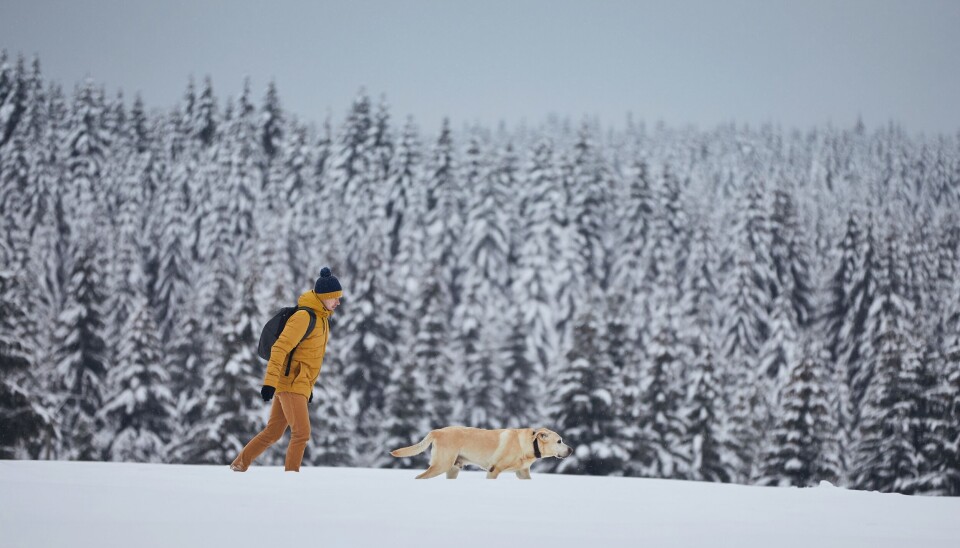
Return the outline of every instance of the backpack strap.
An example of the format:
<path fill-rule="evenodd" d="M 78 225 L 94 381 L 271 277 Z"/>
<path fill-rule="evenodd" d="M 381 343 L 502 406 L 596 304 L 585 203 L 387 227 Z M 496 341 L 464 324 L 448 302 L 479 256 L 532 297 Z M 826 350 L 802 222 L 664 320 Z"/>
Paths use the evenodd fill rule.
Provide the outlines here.
<path fill-rule="evenodd" d="M 294 352 L 299 345 L 312 332 L 315 327 L 316 321 L 316 316 L 312 309 L 305 307 L 297 307 L 297 309 L 294 313 L 301 311 L 306 311 L 309 316 L 309 321 L 307 329 L 304 334 L 288 355 L 284 376 L 289 376 Z"/>

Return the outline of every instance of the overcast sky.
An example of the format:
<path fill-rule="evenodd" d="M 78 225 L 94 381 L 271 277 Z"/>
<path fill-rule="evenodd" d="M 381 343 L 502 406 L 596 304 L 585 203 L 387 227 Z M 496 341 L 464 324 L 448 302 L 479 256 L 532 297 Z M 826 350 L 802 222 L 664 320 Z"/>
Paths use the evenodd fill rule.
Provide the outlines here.
<path fill-rule="evenodd" d="M 538 123 L 552 112 L 577 120 L 586 115 L 621 126 L 628 111 L 638 120 L 710 128 L 720 122 L 772 123 L 804 129 L 828 123 L 848 127 L 860 115 L 869 128 L 897 120 L 910 132 L 953 133 L 960 129 L 960 0 L 771 0 L 573 1 L 551 0 L 315 1 L 93 0 L 0 0 L 0 50 L 40 56 L 46 76 L 71 87 L 86 76 L 131 96 L 138 91 L 150 107 L 169 107 L 181 96 L 189 76 L 212 76 L 219 98 L 239 93 L 244 76 L 250 76 L 258 104 L 270 79 L 276 80 L 284 106 L 307 120 L 322 121 L 329 112 L 339 120 L 362 86 L 374 96 L 385 94 L 395 118 L 412 114 L 425 130 L 435 131 L 444 115 L 459 123 Z"/>

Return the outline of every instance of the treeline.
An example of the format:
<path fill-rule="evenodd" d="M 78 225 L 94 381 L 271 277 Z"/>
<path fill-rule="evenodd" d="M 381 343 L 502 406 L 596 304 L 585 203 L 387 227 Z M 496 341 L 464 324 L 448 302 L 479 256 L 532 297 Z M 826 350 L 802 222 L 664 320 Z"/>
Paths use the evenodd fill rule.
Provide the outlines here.
<path fill-rule="evenodd" d="M 87 80 L 68 93 L 44 79 L 39 64 L 2 55 L 0 75 L 0 457 L 226 464 L 264 424 L 265 408 L 258 393 L 264 367 L 255 350 L 260 328 L 274 309 L 291 304 L 328 265 L 346 289 L 312 405 L 313 437 L 305 460 L 316 465 L 409 466 L 423 463 L 390 458 L 387 451 L 419 439 L 428 429 L 453 424 L 487 427 L 548 426 L 577 448 L 573 458 L 538 465 L 564 472 L 810 486 L 824 480 L 860 489 L 960 495 L 960 220 L 960 138 L 909 135 L 896 125 L 787 131 L 777 127 L 672 128 L 627 120 L 621 129 L 558 119 L 533 127 L 442 126 L 424 134 L 411 118 L 397 123 L 386 104 L 361 92 L 341 120 L 313 126 L 284 109 L 273 83 L 257 98 L 247 83 L 238 98 L 218 98 L 211 81 L 190 82 L 176 106 L 152 110 Z M 264 460 L 278 463 L 283 451 L 273 451 Z"/>

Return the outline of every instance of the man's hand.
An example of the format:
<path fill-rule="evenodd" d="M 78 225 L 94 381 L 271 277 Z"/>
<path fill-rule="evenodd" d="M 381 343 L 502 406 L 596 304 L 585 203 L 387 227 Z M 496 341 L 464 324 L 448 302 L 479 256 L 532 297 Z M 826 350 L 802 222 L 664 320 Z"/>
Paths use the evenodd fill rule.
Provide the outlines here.
<path fill-rule="evenodd" d="M 261 395 L 262 399 L 266 402 L 271 400 L 275 393 L 275 387 L 264 385 L 261 390 Z"/>

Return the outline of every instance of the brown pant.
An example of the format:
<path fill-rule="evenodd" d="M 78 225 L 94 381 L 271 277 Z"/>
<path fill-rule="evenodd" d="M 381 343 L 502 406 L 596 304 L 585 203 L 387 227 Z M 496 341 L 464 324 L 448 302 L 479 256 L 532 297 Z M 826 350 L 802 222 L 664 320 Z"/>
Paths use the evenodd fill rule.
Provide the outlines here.
<path fill-rule="evenodd" d="M 233 463 L 244 472 L 258 456 L 281 438 L 288 425 L 291 427 L 291 436 L 286 455 L 285 466 L 285 471 L 299 471 L 305 448 L 311 432 L 306 397 L 302 395 L 289 392 L 283 392 L 276 394 L 273 402 L 269 419 L 266 427 L 249 442 L 241 451 Z"/>

